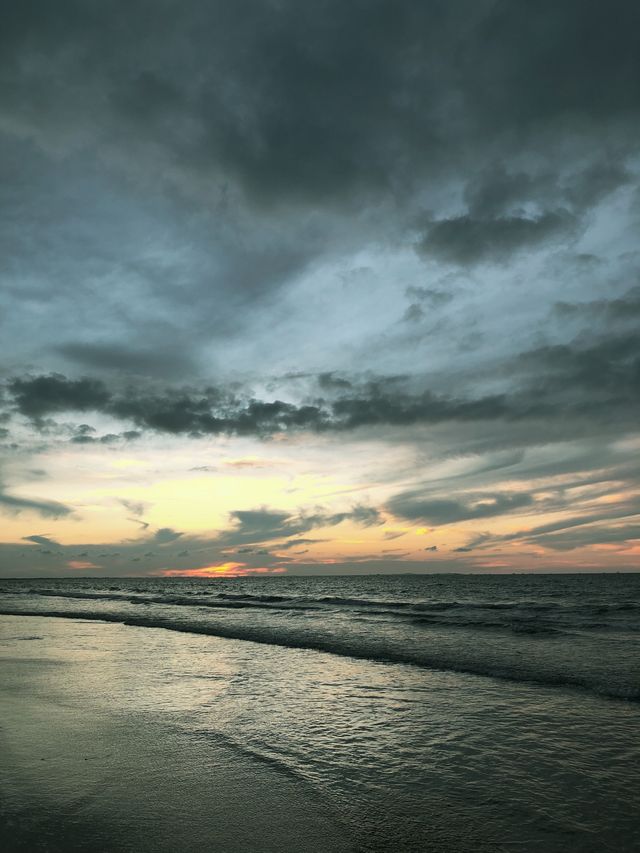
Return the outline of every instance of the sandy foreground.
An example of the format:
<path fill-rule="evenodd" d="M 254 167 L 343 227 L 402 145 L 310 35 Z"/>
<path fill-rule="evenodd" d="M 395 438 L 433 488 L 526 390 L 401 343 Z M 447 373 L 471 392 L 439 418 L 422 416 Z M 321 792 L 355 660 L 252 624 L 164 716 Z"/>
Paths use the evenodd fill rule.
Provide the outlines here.
<path fill-rule="evenodd" d="M 91 681 L 100 681 L 100 666 L 106 667 L 99 652 L 74 653 L 73 637 L 79 623 L 36 617 L 0 617 L 0 848 L 7 853 L 26 851 L 242 851 L 346 851 L 352 847 L 306 784 L 258 760 L 167 723 L 160 714 L 133 709 L 120 697 L 90 701 L 84 692 L 73 689 L 90 669 Z M 97 634 L 113 629 L 109 625 L 80 623 Z M 53 652 L 47 641 L 48 630 L 57 637 Z M 60 631 L 64 632 L 68 654 L 60 649 Z"/>

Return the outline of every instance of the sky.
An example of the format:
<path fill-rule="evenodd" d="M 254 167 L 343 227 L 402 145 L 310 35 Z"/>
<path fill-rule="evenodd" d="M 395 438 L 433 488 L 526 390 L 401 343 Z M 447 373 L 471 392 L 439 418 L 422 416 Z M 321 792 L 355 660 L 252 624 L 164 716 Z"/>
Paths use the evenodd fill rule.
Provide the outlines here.
<path fill-rule="evenodd" d="M 24 0 L 4 12 L 0 40 L 0 574 L 7 576 L 196 576 L 432 572 L 617 571 L 640 570 L 640 50 L 640 4 L 631 0 L 233 0 Z"/>

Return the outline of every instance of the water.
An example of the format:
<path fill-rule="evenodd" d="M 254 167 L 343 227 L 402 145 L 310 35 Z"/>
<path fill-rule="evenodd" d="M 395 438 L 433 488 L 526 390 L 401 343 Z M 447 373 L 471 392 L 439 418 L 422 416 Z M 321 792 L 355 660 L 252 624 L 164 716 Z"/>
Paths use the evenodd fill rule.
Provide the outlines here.
<path fill-rule="evenodd" d="M 210 581 L 197 579 L 0 580 L 0 611 L 5 613 L 42 614 L 120 621 L 130 625 L 167 628 L 289 647 L 320 650 L 339 655 L 396 663 L 414 664 L 424 668 L 492 676 L 511 681 L 580 688 L 603 695 L 632 699 L 640 698 L 640 575 L 484 576 L 403 576 L 231 579 Z"/>
<path fill-rule="evenodd" d="M 435 850 L 630 851 L 640 849 L 640 575 L 476 576 L 414 576 L 200 579 L 9 580 L 0 582 L 0 612 L 105 620 L 116 626 L 60 621 L 74 629 L 76 647 L 95 649 L 97 630 L 114 644 L 114 652 L 99 665 L 112 702 L 156 713 L 167 713 L 190 738 L 225 745 L 311 787 L 348 830 L 354 850 Z M 88 681 L 74 689 L 96 696 Z"/>

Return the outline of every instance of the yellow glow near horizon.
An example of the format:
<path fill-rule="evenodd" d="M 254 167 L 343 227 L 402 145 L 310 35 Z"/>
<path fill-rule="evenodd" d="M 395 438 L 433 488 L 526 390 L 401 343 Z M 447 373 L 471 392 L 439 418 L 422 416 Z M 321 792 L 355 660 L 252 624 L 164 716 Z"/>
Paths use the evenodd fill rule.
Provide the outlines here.
<path fill-rule="evenodd" d="M 399 488 L 398 480 L 380 474 L 400 461 L 406 466 L 407 458 L 386 457 L 374 443 L 351 453 L 351 447 L 320 442 L 303 454 L 298 441 L 265 443 L 244 439 L 197 443 L 183 439 L 153 439 L 124 455 L 106 447 L 63 445 L 40 455 L 35 478 L 24 477 L 21 485 L 7 492 L 25 501 L 55 502 L 72 508 L 72 513 L 55 518 L 27 512 L 3 516 L 3 540 L 36 549 L 37 543 L 21 541 L 35 534 L 78 550 L 67 556 L 68 567 L 76 571 L 100 571 L 100 553 L 92 552 L 87 560 L 81 552 L 89 546 L 121 547 L 125 562 L 129 548 L 153 551 L 154 562 L 135 559 L 135 567 L 147 573 L 156 569 L 177 575 L 208 577 L 241 574 L 281 573 L 306 563 L 323 565 L 370 560 L 429 564 L 454 559 L 479 568 L 518 568 L 524 556 L 538 566 L 580 564 L 590 556 L 609 566 L 637 559 L 638 549 L 628 543 L 613 543 L 575 549 L 569 554 L 526 541 L 532 528 L 569 522 L 578 515 L 588 519 L 595 508 L 633 502 L 635 496 L 612 481 L 603 495 L 602 484 L 571 485 L 573 504 L 554 508 L 557 487 L 537 481 L 519 481 L 515 490 L 510 481 L 496 481 L 491 488 L 497 492 L 527 491 L 535 494 L 535 502 L 513 513 L 438 525 L 396 518 L 384 509 Z M 262 538 L 254 547 L 269 551 L 269 561 L 283 560 L 277 568 L 234 562 L 239 545 L 215 546 L 217 534 L 228 534 L 233 542 L 234 511 L 278 511 L 301 521 L 300 532 Z M 346 514 L 356 505 L 376 507 L 384 524 L 360 525 L 348 519 L 332 526 L 304 528 L 304 516 Z M 160 562 L 187 548 L 202 557 L 204 565 L 181 568 Z M 156 532 L 167 527 L 183 535 L 174 547 L 169 540 L 154 542 Z M 461 503 L 477 504 L 479 490 L 457 494 Z M 471 551 L 464 550 L 477 539 L 481 543 Z M 401 487 L 413 487 L 415 482 L 408 480 Z M 487 546 L 481 540 L 486 533 L 490 536 Z M 208 549 L 210 562 L 201 555 Z M 350 465 L 343 464 L 348 451 Z M 279 547 L 289 541 L 294 547 Z"/>
<path fill-rule="evenodd" d="M 153 572 L 152 574 L 163 577 L 195 577 L 208 578 L 220 576 L 240 577 L 241 576 L 267 574 L 282 574 L 287 570 L 280 567 L 250 567 L 242 563 L 230 562 L 191 569 L 163 569 Z"/>

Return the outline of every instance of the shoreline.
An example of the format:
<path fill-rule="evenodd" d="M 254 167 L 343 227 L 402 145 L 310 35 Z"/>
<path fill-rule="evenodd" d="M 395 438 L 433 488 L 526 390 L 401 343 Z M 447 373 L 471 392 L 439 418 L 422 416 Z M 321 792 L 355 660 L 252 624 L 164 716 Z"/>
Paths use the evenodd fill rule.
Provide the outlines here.
<path fill-rule="evenodd" d="M 119 851 L 236 851 L 334 851 L 342 853 L 352 849 L 306 784 L 228 746 L 213 743 L 202 736 L 193 736 L 156 713 L 145 713 L 118 700 L 111 707 L 79 700 L 69 688 L 69 679 L 83 678 L 82 668 L 106 666 L 99 653 L 80 662 L 37 651 L 37 635 L 52 621 L 45 617 L 2 617 L 2 623 L 15 636 L 0 648 L 0 749 L 4 757 L 0 774 L 0 841 L 5 853 L 61 853 L 72 850 Z"/>

